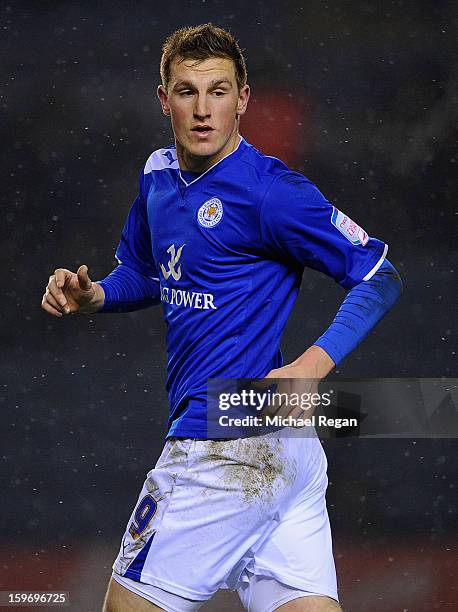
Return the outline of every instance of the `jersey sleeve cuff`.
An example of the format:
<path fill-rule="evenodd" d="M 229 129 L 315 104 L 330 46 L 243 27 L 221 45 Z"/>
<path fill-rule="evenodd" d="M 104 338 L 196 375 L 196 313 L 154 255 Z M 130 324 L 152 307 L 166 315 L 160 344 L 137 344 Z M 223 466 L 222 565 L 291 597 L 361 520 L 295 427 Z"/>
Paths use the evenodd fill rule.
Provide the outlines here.
<path fill-rule="evenodd" d="M 363 277 L 362 281 L 366 281 L 370 279 L 378 270 L 382 264 L 386 257 L 388 250 L 388 245 L 384 243 L 384 247 L 383 252 L 381 256 L 377 262 L 367 274 Z"/>

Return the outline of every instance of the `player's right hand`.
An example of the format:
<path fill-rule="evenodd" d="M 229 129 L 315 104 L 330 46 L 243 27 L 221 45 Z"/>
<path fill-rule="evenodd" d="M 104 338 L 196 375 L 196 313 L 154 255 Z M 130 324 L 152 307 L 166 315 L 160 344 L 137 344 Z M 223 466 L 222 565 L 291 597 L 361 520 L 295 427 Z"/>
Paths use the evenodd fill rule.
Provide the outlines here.
<path fill-rule="evenodd" d="M 77 273 L 61 268 L 55 270 L 54 274 L 49 277 L 49 281 L 42 299 L 41 307 L 50 314 L 57 317 L 78 312 L 90 312 L 89 308 L 95 297 L 95 290 L 94 285 L 88 275 L 88 269 L 86 265 L 83 265 L 78 268 Z"/>

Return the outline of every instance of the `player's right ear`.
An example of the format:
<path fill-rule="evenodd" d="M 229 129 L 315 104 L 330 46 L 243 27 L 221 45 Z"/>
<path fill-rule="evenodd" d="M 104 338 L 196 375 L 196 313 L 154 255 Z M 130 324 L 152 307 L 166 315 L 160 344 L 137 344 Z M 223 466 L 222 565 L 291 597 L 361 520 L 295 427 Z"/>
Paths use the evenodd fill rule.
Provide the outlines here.
<path fill-rule="evenodd" d="M 163 113 L 167 116 L 170 116 L 170 107 L 168 103 L 168 96 L 164 86 L 163 85 L 159 85 L 157 89 L 157 95 L 160 101 L 162 108 Z"/>

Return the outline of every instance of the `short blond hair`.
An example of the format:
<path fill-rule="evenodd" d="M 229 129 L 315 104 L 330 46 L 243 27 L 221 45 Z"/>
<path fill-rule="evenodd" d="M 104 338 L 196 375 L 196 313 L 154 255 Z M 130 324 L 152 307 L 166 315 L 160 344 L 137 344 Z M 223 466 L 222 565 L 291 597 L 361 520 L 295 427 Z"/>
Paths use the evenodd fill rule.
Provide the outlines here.
<path fill-rule="evenodd" d="M 236 39 L 227 31 L 210 23 L 195 26 L 182 28 L 172 33 L 163 44 L 163 51 L 160 64 L 160 73 L 163 86 L 167 89 L 170 81 L 171 64 L 175 58 L 182 60 L 191 59 L 198 61 L 203 61 L 212 57 L 217 57 L 231 59 L 234 63 L 237 83 L 239 90 L 247 83 L 247 71 L 245 59 Z"/>

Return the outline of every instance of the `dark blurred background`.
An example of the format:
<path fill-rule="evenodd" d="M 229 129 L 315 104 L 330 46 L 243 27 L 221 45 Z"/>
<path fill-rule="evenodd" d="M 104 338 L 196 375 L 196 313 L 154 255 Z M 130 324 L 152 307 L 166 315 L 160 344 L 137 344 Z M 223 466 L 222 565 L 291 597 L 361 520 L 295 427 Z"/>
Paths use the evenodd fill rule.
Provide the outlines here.
<path fill-rule="evenodd" d="M 73 610 L 98 610 L 117 546 L 146 474 L 157 458 L 166 429 L 164 326 L 159 308 L 130 314 L 52 319 L 39 308 L 48 277 L 57 266 L 74 269 L 85 262 L 95 280 L 112 270 L 114 252 L 127 211 L 135 196 L 138 172 L 153 149 L 172 143 L 172 133 L 155 97 L 162 40 L 177 27 L 211 21 L 234 32 L 245 50 L 253 94 L 248 113 L 242 122 L 242 134 L 267 154 L 278 155 L 317 184 L 327 197 L 390 247 L 389 258 L 403 275 L 405 295 L 388 317 L 337 371 L 337 377 L 456 377 L 454 318 L 456 311 L 456 222 L 455 201 L 457 96 L 456 3 L 443 1 L 270 1 L 173 1 L 165 2 L 6 2 L 1 4 L 2 219 L 3 239 L 0 252 L 2 276 L 1 360 L 2 456 L 0 589 L 69 589 Z M 347 611 L 457 610 L 457 443 L 452 440 L 340 440 L 325 440 L 330 482 L 328 497 L 342 597 Z M 306 271 L 300 297 L 282 342 L 286 361 L 295 358 L 327 328 L 345 293 L 316 272 Z M 205 608 L 214 611 L 239 609 L 231 596 L 221 596 Z"/>

